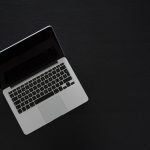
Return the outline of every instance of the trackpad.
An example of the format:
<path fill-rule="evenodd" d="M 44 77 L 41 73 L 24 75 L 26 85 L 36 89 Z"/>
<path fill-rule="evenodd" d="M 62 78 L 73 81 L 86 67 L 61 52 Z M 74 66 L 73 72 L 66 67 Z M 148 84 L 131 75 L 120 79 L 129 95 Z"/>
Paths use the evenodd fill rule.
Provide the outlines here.
<path fill-rule="evenodd" d="M 47 123 L 66 113 L 68 111 L 60 96 L 54 96 L 54 98 L 49 98 L 51 99 L 42 103 L 44 104 L 42 104 L 38 107 L 40 111 L 45 122 Z"/>

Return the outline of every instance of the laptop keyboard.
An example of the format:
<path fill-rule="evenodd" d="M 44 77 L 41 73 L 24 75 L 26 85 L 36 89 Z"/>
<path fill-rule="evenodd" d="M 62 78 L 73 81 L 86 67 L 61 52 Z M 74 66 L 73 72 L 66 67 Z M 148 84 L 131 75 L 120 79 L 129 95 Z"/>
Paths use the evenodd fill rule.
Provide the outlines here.
<path fill-rule="evenodd" d="M 67 69 L 63 62 L 61 64 L 43 73 L 27 82 L 13 90 L 9 92 L 9 94 L 19 114 L 31 108 L 48 98 L 56 94 L 70 86 L 74 84 L 74 82 Z"/>

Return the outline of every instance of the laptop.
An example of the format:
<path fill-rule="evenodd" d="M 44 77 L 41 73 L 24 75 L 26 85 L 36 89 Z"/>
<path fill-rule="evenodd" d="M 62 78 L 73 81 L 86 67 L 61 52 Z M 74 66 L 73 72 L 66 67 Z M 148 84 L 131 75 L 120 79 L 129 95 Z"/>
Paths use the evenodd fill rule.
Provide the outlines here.
<path fill-rule="evenodd" d="M 18 42 L 5 49 L 0 52 L 0 85 L 4 96 L 10 107 L 22 130 L 25 135 L 26 135 L 38 129 L 43 126 L 68 112 L 89 100 L 85 92 L 73 70 L 63 52 L 57 40 L 56 36 L 52 27 L 51 26 L 47 26 Z"/>

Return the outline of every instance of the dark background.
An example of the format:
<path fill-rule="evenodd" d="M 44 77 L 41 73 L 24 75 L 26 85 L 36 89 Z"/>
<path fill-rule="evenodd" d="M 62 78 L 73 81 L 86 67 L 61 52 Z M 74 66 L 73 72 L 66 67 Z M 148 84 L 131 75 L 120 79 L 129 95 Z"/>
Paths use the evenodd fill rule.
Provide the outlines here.
<path fill-rule="evenodd" d="M 150 149 L 150 58 L 150 26 L 150 14 L 148 1 L 128 0 L 121 1 L 101 0 L 94 1 L 86 0 L 57 0 L 53 1 L 47 0 L 17 0 L 13 1 L 5 0 L 0 0 L 0 50 L 49 24 L 53 26 L 64 50 L 66 55 L 90 98 L 89 102 L 83 105 L 60 118 L 27 136 L 24 136 L 7 103 L 1 93 L 0 102 L 0 114 L 1 118 L 0 125 L 0 147 L 7 150 L 10 149 L 51 149 L 56 150 L 60 149 L 85 150 L 131 150 L 135 149 L 144 150 Z"/>

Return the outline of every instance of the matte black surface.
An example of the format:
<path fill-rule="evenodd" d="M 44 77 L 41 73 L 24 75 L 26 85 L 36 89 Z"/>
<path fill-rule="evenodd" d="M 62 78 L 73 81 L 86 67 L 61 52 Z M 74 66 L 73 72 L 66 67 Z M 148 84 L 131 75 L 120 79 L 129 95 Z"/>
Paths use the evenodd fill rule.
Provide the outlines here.
<path fill-rule="evenodd" d="M 18 0 L 14 1 L 2 0 L 0 2 L 0 49 L 4 48 L 43 27 L 49 24 L 53 25 L 62 46 L 71 64 L 90 98 L 89 102 L 67 114 L 28 136 L 23 135 L 7 103 L 1 95 L 1 107 L 0 112 L 1 116 L 0 131 L 1 134 L 0 139 L 1 143 L 0 147 L 5 147 L 5 149 L 35 149 L 40 150 L 45 148 L 49 149 L 58 150 L 62 149 L 83 150 L 150 150 L 150 50 L 150 19 L 149 5 L 148 1 L 128 0 L 121 1 L 117 0 L 113 1 L 109 0 L 85 1 L 79 0 L 49 1 L 51 0 Z"/>

